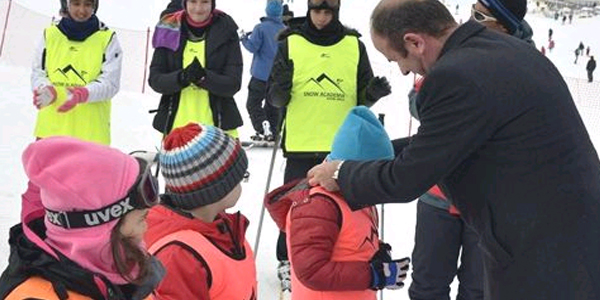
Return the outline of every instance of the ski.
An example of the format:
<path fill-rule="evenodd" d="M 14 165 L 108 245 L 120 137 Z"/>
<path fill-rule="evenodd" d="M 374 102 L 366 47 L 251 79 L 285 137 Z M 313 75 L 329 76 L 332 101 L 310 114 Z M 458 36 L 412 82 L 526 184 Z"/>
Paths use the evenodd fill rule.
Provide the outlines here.
<path fill-rule="evenodd" d="M 241 141 L 242 148 L 243 146 L 245 150 L 248 150 L 255 147 L 262 148 L 273 148 L 275 145 L 275 141 Z"/>

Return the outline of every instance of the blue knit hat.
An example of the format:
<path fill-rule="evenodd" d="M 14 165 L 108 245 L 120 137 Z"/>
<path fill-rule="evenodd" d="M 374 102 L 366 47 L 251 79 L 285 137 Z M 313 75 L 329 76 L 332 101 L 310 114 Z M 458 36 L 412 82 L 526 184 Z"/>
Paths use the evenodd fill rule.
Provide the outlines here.
<path fill-rule="evenodd" d="M 280 0 L 267 0 L 267 5 L 265 9 L 266 15 L 269 17 L 281 17 L 282 15 L 283 10 L 282 3 Z"/>
<path fill-rule="evenodd" d="M 354 160 L 361 161 L 386 159 L 390 160 L 394 158 L 394 151 L 390 139 L 382 125 L 377 118 L 374 113 L 364 106 L 355 106 L 349 113 L 334 137 L 331 152 L 328 157 L 328 160 Z"/>
<path fill-rule="evenodd" d="M 213 126 L 190 123 L 188 125 L 175 129 L 165 138 L 159 158 L 161 170 L 165 180 L 166 194 L 165 201 L 180 209 L 189 210 L 220 201 L 236 187 L 243 179 L 248 166 L 248 162 L 245 152 L 238 142 L 220 129 Z"/>

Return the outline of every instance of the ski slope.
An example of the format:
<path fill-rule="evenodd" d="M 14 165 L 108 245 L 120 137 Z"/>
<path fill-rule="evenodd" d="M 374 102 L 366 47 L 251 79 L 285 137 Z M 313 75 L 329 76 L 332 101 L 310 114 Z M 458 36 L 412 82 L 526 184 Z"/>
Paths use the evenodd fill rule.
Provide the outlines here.
<path fill-rule="evenodd" d="M 25 190 L 27 181 L 21 166 L 20 155 L 27 144 L 33 141 L 32 133 L 36 114 L 29 85 L 30 70 L 28 65 L 0 56 L 0 165 L 2 169 L 0 173 L 0 271 L 6 267 L 9 251 L 7 241 L 9 228 L 18 222 L 20 210 L 20 194 Z M 586 57 L 580 58 L 579 64 L 573 64 L 573 51 L 580 41 L 591 47 L 593 53 L 600 53 L 600 37 L 596 32 L 600 25 L 600 17 L 584 19 L 575 18 L 573 24 L 564 25 L 540 15 L 530 14 L 526 18 L 534 29 L 534 39 L 539 46 L 547 44 L 548 28 L 553 28 L 556 47 L 548 56 L 566 78 L 595 145 L 600 147 L 600 71 L 596 71 L 597 81 L 591 84 L 587 83 L 585 69 Z M 368 25 L 370 13 L 377 1 L 343 0 L 341 14 L 342 23 L 360 30 L 376 75 L 389 77 L 393 93 L 376 104 L 372 109 L 377 113 L 386 113 L 386 128 L 392 138 L 402 137 L 415 132 L 418 124 L 410 119 L 406 94 L 412 85 L 413 77 L 400 75 L 396 66 L 387 62 L 381 54 L 375 51 L 369 37 Z M 112 145 L 124 151 L 158 149 L 161 136 L 151 128 L 152 116 L 147 112 L 157 106 L 160 96 L 147 89 L 144 93 L 130 89 L 123 90 L 113 99 L 112 136 Z M 267 183 L 271 152 L 269 148 L 255 148 L 248 151 L 250 179 L 243 186 L 242 197 L 233 211 L 240 210 L 250 219 L 251 223 L 247 233 L 247 238 L 253 246 L 256 239 L 262 200 Z M 148 1 L 130 0 L 101 0 L 99 15 L 108 25 L 138 31 L 142 35 L 148 26 L 153 26 L 159 12 L 166 4 L 167 0 L 155 0 L 152 6 Z M 392 245 L 395 257 L 410 256 L 413 247 L 416 210 L 416 203 L 385 205 L 385 241 Z M 278 230 L 266 213 L 257 256 L 259 287 L 259 299 L 277 299 L 279 283 L 276 276 L 275 246 Z M 217 7 L 233 16 L 242 29 L 249 31 L 264 13 L 264 0 L 217 0 Z M 242 49 L 245 63 L 244 83 L 241 91 L 235 97 L 246 125 L 239 130 L 243 140 L 253 134 L 245 108 L 251 55 Z M 35 13 L 49 16 L 58 11 L 58 1 L 14 0 L 20 6 L 29 8 Z M 282 185 L 284 160 L 279 151 L 276 157 L 270 189 Z M 457 3 L 461 6 L 456 20 L 468 20 L 471 1 L 447 2 L 452 13 Z M 38 35 L 19 35 L 19 45 L 35 44 L 42 32 L 40 26 Z M 408 299 L 407 288 L 397 291 L 384 292 L 386 299 Z M 290 6 L 297 16 L 306 14 L 306 1 L 296 0 Z M 3 24 L 7 0 L 0 0 L 0 24 Z M 33 49 L 23 46 L 21 54 L 30 58 Z M 124 35 L 118 38 L 125 45 L 130 35 Z M 133 79 L 125 77 L 121 79 L 125 83 Z M 456 282 L 451 293 L 456 294 Z M 406 286 L 410 285 L 410 276 L 406 281 Z M 124 68 L 135 67 L 124 63 Z"/>

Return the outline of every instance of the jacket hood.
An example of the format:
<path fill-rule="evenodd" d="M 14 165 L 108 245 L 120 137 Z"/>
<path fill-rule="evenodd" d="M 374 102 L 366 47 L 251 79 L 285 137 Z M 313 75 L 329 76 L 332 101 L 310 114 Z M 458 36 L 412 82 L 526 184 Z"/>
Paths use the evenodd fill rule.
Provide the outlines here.
<path fill-rule="evenodd" d="M 526 42 L 532 46 L 535 47 L 535 43 L 533 40 L 533 31 L 529 24 L 524 20 L 522 20 L 521 23 L 521 29 L 517 30 L 512 34 L 513 36 L 522 40 Z"/>
<path fill-rule="evenodd" d="M 297 179 L 299 180 L 292 181 L 272 191 L 265 196 L 264 200 L 264 204 L 267 210 L 278 227 L 281 231 L 285 231 L 286 225 L 287 215 L 294 203 L 302 200 L 308 198 L 311 187 L 308 183 L 308 179 Z"/>
<path fill-rule="evenodd" d="M 248 219 L 239 212 L 233 214 L 223 213 L 219 214 L 214 222 L 208 223 L 194 218 L 189 214 L 164 205 L 160 205 L 151 209 L 147 218 L 148 229 L 144 238 L 145 242 L 149 246 L 165 236 L 178 231 L 187 230 L 192 230 L 200 233 L 208 239 L 216 246 L 229 256 L 236 257 L 243 252 L 243 246 L 245 239 L 245 234 L 249 224 Z"/>

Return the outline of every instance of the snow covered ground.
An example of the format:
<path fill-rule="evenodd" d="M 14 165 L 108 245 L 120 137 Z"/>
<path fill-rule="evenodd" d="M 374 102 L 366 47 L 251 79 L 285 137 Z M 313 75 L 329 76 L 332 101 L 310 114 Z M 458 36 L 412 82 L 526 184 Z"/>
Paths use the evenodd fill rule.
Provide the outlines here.
<path fill-rule="evenodd" d="M 17 222 L 20 210 L 20 195 L 25 189 L 27 182 L 20 161 L 21 152 L 33 139 L 32 135 L 36 112 L 32 104 L 29 82 L 29 66 L 0 56 L 0 165 L 2 169 L 0 173 L 0 271 L 6 267 L 9 250 L 7 240 L 9 228 Z M 600 18 L 574 19 L 573 24 L 564 25 L 540 15 L 531 14 L 526 17 L 535 32 L 534 38 L 538 46 L 547 45 L 548 27 L 553 29 L 557 47 L 548 56 L 561 71 L 567 81 L 594 142 L 598 147 L 600 143 L 600 82 L 587 83 L 585 69 L 586 57 L 580 57 L 578 64 L 573 64 L 575 47 L 582 41 L 586 46 L 590 45 L 592 53 L 600 53 L 600 39 L 596 31 L 600 26 Z M 376 75 L 387 76 L 393 87 L 393 93 L 379 102 L 373 109 L 377 113 L 386 113 L 386 127 L 392 139 L 416 132 L 417 123 L 409 118 L 406 96 L 413 80 L 413 76 L 401 77 L 396 66 L 387 62 L 373 47 L 368 34 L 368 18 L 377 1 L 343 0 L 342 4 L 341 17 L 343 23 L 358 29 L 364 36 L 362 40 L 366 44 Z M 156 107 L 159 96 L 147 90 L 145 94 L 126 90 L 120 92 L 113 100 L 112 145 L 124 151 L 157 149 L 161 136 L 150 127 L 152 116 L 146 112 Z M 251 175 L 249 182 L 243 184 L 243 194 L 235 210 L 240 210 L 252 221 L 246 237 L 253 246 L 256 239 L 263 195 L 265 190 L 271 153 L 270 149 L 249 149 Z M 107 23 L 118 27 L 139 30 L 153 25 L 157 14 L 165 4 L 166 0 L 155 0 L 155 5 L 140 4 L 138 0 L 119 1 L 115 0 L 101 0 L 99 16 Z M 415 212 L 415 202 L 407 204 L 385 205 L 385 240 L 392 245 L 394 256 L 399 257 L 410 256 L 414 240 Z M 275 243 L 279 231 L 266 213 L 257 257 L 259 284 L 259 299 L 276 299 L 278 284 L 276 274 Z M 263 14 L 264 0 L 218 0 L 217 7 L 231 14 L 243 30 L 249 31 Z M 24 0 L 14 1 L 39 13 L 50 15 L 58 10 L 58 1 Z M 245 124 L 251 124 L 245 114 L 246 86 L 250 77 L 247 69 L 251 60 L 250 54 L 243 49 L 245 63 L 244 84 L 236 99 L 245 119 Z M 285 160 L 278 152 L 270 188 L 275 188 L 282 183 Z M 468 20 L 471 1 L 461 0 L 457 20 Z M 398 291 L 385 291 L 385 299 L 408 299 L 406 288 Z M 290 6 L 297 16 L 306 13 L 306 1 L 297 0 Z M 3 24 L 7 0 L 0 0 L 0 24 Z M 242 139 L 253 134 L 251 126 L 246 125 L 241 130 Z M 40 36 L 22 35 L 23 42 L 34 43 Z M 23 55 L 31 56 L 32 48 L 22 48 Z M 453 13 L 457 2 L 448 2 L 448 6 Z M 127 43 L 127 36 L 118 36 L 123 44 Z M 124 77 L 122 81 L 127 82 L 131 78 Z M 410 276 L 405 283 L 410 285 Z M 457 287 L 453 284 L 453 295 Z"/>

